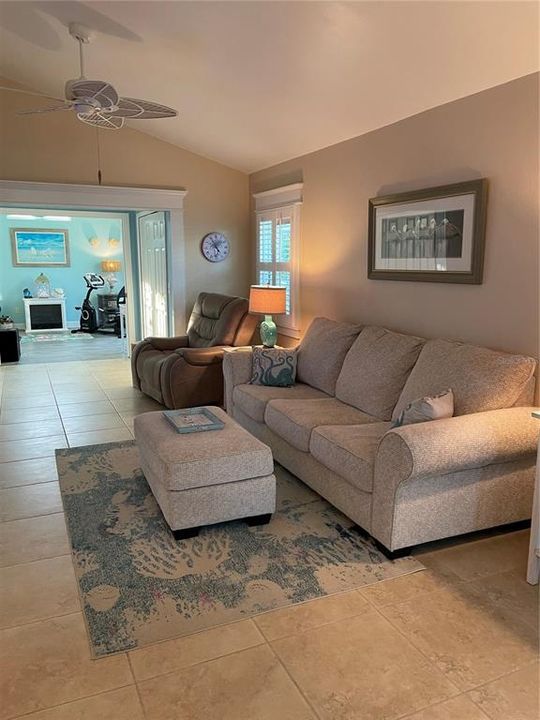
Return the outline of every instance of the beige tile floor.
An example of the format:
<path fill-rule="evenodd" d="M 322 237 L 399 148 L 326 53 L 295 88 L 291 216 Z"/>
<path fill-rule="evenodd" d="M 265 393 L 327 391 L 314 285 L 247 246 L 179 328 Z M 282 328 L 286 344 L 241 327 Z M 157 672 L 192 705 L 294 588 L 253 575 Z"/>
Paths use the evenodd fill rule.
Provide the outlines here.
<path fill-rule="evenodd" d="M 428 570 L 357 590 L 99 660 L 91 660 L 70 557 L 54 460 L 54 448 L 131 438 L 133 416 L 157 406 L 131 387 L 128 361 L 113 360 L 0 367 L 0 679 L 1 685 L 0 720 L 24 717 L 36 720 L 395 720 L 538 720 L 538 593 L 524 581 L 528 536 L 526 531 L 442 543 L 417 552 Z"/>

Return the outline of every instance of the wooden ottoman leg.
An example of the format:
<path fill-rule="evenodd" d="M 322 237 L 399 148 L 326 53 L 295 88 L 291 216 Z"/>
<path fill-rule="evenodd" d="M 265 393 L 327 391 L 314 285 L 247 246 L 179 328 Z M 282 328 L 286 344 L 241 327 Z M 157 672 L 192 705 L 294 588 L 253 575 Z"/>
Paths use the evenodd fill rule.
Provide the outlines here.
<path fill-rule="evenodd" d="M 184 529 L 174 530 L 172 532 L 175 540 L 178 541 L 198 536 L 200 527 L 194 527 L 192 528 L 188 528 Z"/>
<path fill-rule="evenodd" d="M 245 519 L 245 522 L 250 526 L 256 526 L 268 524 L 272 517 L 272 513 L 267 513 L 269 514 L 264 514 L 250 517 Z"/>

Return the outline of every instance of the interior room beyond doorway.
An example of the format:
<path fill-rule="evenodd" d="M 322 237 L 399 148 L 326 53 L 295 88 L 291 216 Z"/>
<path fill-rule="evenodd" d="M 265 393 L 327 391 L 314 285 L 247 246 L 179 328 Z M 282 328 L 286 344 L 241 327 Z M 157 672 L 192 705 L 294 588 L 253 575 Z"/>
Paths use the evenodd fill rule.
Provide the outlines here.
<path fill-rule="evenodd" d="M 95 360 L 117 358 L 127 354 L 127 317 L 123 321 L 118 295 L 126 286 L 126 273 L 131 272 L 129 252 L 130 238 L 129 214 L 116 212 L 78 211 L 71 209 L 36 209 L 26 208 L 1 208 L 0 217 L 0 314 L 8 327 L 10 319 L 20 335 L 20 363 L 45 363 L 89 359 Z"/>

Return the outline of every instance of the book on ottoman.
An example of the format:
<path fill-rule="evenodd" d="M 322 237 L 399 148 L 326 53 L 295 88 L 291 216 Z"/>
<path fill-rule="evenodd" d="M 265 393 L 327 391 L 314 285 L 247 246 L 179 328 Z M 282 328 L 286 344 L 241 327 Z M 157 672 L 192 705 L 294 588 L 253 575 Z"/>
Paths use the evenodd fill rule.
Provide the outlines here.
<path fill-rule="evenodd" d="M 224 423 L 213 413 L 206 407 L 197 407 L 168 411 L 163 411 L 163 414 L 175 429 L 179 433 L 188 433 L 215 430 L 223 429 Z"/>

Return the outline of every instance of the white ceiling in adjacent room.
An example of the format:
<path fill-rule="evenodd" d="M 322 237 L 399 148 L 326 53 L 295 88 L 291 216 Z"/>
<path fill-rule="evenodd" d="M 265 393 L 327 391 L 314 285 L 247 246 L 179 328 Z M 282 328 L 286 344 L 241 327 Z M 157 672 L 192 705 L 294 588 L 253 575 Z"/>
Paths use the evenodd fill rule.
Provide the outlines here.
<path fill-rule="evenodd" d="M 64 80 L 78 76 L 78 50 L 66 27 L 71 21 L 82 22 L 94 31 L 93 41 L 86 49 L 86 76 L 111 82 L 121 95 L 150 99 L 179 109 L 177 118 L 130 122 L 134 128 L 245 171 L 256 170 L 389 124 L 422 111 L 538 70 L 538 3 L 532 2 L 158 2 L 1 2 L 1 74 L 13 81 L 63 98 Z M 39 116 L 25 116 L 19 122 L 40 123 Z"/>

